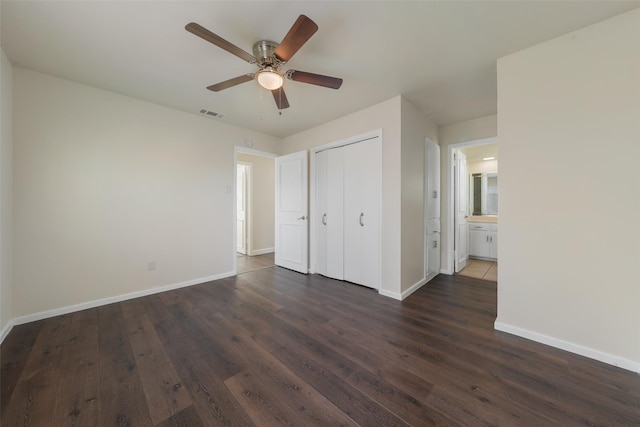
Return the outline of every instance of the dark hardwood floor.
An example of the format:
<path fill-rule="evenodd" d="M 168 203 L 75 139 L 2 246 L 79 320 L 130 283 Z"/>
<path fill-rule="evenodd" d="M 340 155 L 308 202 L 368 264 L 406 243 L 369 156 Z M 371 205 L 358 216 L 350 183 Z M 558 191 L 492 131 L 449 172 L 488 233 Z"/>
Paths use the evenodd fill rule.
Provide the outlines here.
<path fill-rule="evenodd" d="M 14 327 L 1 346 L 1 426 L 309 426 L 360 425 L 367 426 L 424 425 L 463 426 L 640 426 L 640 375 L 493 330 L 496 308 L 496 283 L 460 276 L 439 276 L 402 303 L 379 295 L 373 290 L 313 275 L 305 276 L 274 266 L 238 276 Z"/>

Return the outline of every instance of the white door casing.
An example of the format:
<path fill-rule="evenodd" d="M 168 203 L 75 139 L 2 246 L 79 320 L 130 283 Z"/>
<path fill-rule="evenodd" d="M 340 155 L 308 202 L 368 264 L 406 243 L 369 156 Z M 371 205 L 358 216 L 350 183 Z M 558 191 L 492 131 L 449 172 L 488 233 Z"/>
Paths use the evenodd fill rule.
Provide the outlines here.
<path fill-rule="evenodd" d="M 454 229 L 455 227 L 455 272 L 461 271 L 466 265 L 468 254 L 468 231 L 467 226 L 468 208 L 468 183 L 466 158 L 465 154 L 455 149 L 454 154 L 455 169 L 454 178 L 454 198 L 455 220 Z"/>
<path fill-rule="evenodd" d="M 237 179 L 236 198 L 237 202 L 236 209 L 237 232 L 236 245 L 237 243 L 236 252 L 246 255 L 248 250 L 248 203 L 249 165 L 242 162 L 237 162 Z"/>
<path fill-rule="evenodd" d="M 276 208 L 275 241 L 275 264 L 307 275 L 308 271 L 308 176 L 307 150 L 276 158 Z"/>

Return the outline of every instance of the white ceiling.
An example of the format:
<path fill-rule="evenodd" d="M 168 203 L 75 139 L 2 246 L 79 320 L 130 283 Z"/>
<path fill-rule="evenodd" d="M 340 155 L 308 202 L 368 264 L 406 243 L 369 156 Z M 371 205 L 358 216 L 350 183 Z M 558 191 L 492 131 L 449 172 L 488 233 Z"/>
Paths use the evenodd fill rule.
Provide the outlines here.
<path fill-rule="evenodd" d="M 461 151 L 465 154 L 467 161 L 480 161 L 486 157 L 494 157 L 497 161 L 498 157 L 498 143 L 489 143 L 491 144 L 478 145 L 465 147 L 458 150 Z"/>
<path fill-rule="evenodd" d="M 195 114 L 203 108 L 224 114 L 222 121 L 281 137 L 288 136 L 401 94 L 417 105 L 437 124 L 443 125 L 496 113 L 496 59 L 500 57 L 638 7 L 640 2 L 582 1 L 557 2 L 543 1 L 462 2 L 398 1 L 387 2 L 269 1 L 250 2 L 184 1 L 40 1 L 1 1 L 1 47 L 14 65 L 42 72 Z M 262 39 L 281 40 L 299 14 L 306 14 L 318 24 L 319 30 L 285 67 L 344 78 L 344 85 L 337 91 L 287 80 L 285 89 L 291 106 L 279 115 L 271 94 L 250 82 L 216 93 L 206 90 L 206 86 L 256 70 L 253 66 L 186 31 L 183 27 L 193 20 L 250 53 L 255 42 Z"/>

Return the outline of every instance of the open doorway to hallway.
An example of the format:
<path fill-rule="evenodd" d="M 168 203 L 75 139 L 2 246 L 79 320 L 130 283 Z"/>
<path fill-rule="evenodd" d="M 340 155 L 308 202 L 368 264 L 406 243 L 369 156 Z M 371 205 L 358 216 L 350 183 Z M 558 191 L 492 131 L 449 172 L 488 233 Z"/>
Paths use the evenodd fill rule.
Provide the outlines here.
<path fill-rule="evenodd" d="M 236 274 L 251 271 L 274 265 L 275 233 L 275 156 L 253 150 L 237 149 L 235 158 L 236 182 L 235 201 L 234 205 L 236 210 L 234 249 L 236 256 L 234 260 Z"/>

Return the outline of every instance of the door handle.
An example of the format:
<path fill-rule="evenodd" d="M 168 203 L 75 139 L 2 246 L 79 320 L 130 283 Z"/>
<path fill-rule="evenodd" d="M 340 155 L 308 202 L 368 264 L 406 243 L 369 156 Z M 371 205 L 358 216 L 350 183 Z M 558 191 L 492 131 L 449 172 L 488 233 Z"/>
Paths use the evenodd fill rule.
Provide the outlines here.
<path fill-rule="evenodd" d="M 306 216 L 302 215 L 304 216 L 302 216 L 296 219 L 300 220 L 305 220 L 306 218 Z"/>
<path fill-rule="evenodd" d="M 326 218 L 327 214 L 325 212 L 322 217 L 322 221 L 323 225 L 324 225 L 328 224 L 326 222 Z"/>
<path fill-rule="evenodd" d="M 363 221 L 364 213 L 361 213 L 359 218 L 359 222 L 361 226 L 365 226 L 364 225 Z"/>

